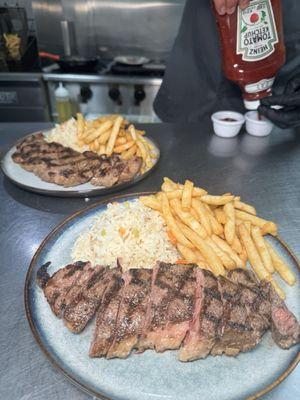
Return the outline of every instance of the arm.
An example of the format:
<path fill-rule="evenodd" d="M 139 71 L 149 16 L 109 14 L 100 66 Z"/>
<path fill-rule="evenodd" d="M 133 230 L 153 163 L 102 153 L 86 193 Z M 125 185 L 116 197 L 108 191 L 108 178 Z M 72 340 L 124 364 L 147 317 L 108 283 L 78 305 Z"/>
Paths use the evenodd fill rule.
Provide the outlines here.
<path fill-rule="evenodd" d="M 289 81 L 284 90 L 283 94 L 264 98 L 261 101 L 261 105 L 258 110 L 260 114 L 271 120 L 275 124 L 281 128 L 290 128 L 295 127 L 300 125 L 300 74 L 298 74 Z M 273 106 L 282 106 L 278 109 L 271 108 Z"/>
<path fill-rule="evenodd" d="M 235 11 L 237 6 L 239 5 L 242 9 L 246 8 L 249 4 L 250 0 L 213 0 L 217 11 L 220 15 L 229 14 L 233 14 Z"/>

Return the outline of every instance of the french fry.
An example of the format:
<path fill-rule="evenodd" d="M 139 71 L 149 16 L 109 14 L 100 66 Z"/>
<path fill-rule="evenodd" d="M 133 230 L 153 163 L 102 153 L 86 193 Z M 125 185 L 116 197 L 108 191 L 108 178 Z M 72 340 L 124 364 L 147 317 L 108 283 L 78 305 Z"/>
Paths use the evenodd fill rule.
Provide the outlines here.
<path fill-rule="evenodd" d="M 170 200 L 170 204 L 175 213 L 179 217 L 181 221 L 191 228 L 194 231 L 202 238 L 204 239 L 207 235 L 205 230 L 195 218 L 188 212 L 186 212 L 182 209 L 180 201 L 178 199 Z"/>
<path fill-rule="evenodd" d="M 295 275 L 293 273 L 286 264 L 275 249 L 268 241 L 265 242 L 272 260 L 274 268 L 275 268 L 276 272 L 280 275 L 282 279 L 290 285 L 294 285 L 296 281 Z"/>
<path fill-rule="evenodd" d="M 252 239 L 247 229 L 244 224 L 240 224 L 239 227 L 240 236 L 243 244 L 245 248 L 251 265 L 255 273 L 260 280 L 265 280 L 270 281 L 271 277 L 270 273 L 266 270 L 258 252 Z"/>
<path fill-rule="evenodd" d="M 223 251 L 222 248 L 220 248 L 216 242 L 211 239 L 212 238 L 207 237 L 206 239 L 206 243 L 210 246 L 219 258 L 226 269 L 231 270 L 236 269 L 237 266 L 236 265 L 235 261 L 230 257 L 228 253 Z"/>
<path fill-rule="evenodd" d="M 253 215 L 256 215 L 256 211 L 254 207 L 250 205 L 240 201 L 241 200 L 237 200 L 237 197 L 235 197 L 234 202 L 234 207 L 239 210 L 246 212 Z"/>
<path fill-rule="evenodd" d="M 192 264 L 196 264 L 198 260 L 196 253 L 193 250 L 178 243 L 177 246 L 177 248 L 182 256 L 187 262 Z"/>
<path fill-rule="evenodd" d="M 116 146 L 124 144 L 127 142 L 125 137 L 119 137 L 118 135 L 118 139 L 117 137 L 115 144 Z"/>
<path fill-rule="evenodd" d="M 224 205 L 234 199 L 234 195 L 220 196 L 205 195 L 201 197 L 201 201 L 207 204 L 219 206 L 222 205 Z"/>
<path fill-rule="evenodd" d="M 132 158 L 135 154 L 137 149 L 137 146 L 135 145 L 133 146 L 129 149 L 125 151 L 122 153 L 121 154 L 121 158 L 124 160 L 128 160 Z"/>
<path fill-rule="evenodd" d="M 125 131 L 125 136 L 127 141 L 131 141 L 132 139 L 131 134 L 127 131 Z"/>
<path fill-rule="evenodd" d="M 225 252 L 233 259 L 235 263 L 237 268 L 245 268 L 245 264 L 244 262 L 234 250 L 230 247 L 226 241 L 220 238 L 216 235 L 212 235 L 212 240 Z"/>
<path fill-rule="evenodd" d="M 113 152 L 116 153 L 120 153 L 125 152 L 123 151 L 130 149 L 133 145 L 134 147 L 135 143 L 134 141 L 129 141 L 131 142 L 128 142 L 124 144 L 114 147 Z"/>
<path fill-rule="evenodd" d="M 138 149 L 140 152 L 141 156 L 143 159 L 145 161 L 147 157 L 147 153 L 146 149 L 144 145 L 141 141 L 138 140 L 136 143 L 138 147 Z"/>
<path fill-rule="evenodd" d="M 143 196 L 139 197 L 139 199 L 142 203 L 143 204 L 148 207 L 157 211 L 161 211 L 162 210 L 160 202 L 154 195 L 151 195 L 147 196 Z"/>
<path fill-rule="evenodd" d="M 128 132 L 129 131 L 133 141 L 136 141 L 137 139 L 137 137 L 134 126 L 132 125 L 131 124 L 128 128 Z"/>
<path fill-rule="evenodd" d="M 258 226 L 262 229 L 262 233 L 265 234 L 269 233 L 273 235 L 277 235 L 277 227 L 275 223 L 271 221 L 268 221 L 248 213 L 239 210 L 235 210 L 235 214 L 237 219 L 244 221 L 248 221 L 252 224 Z"/>
<path fill-rule="evenodd" d="M 112 154 L 116 139 L 120 129 L 121 124 L 123 120 L 123 117 L 119 116 L 118 116 L 114 122 L 112 129 L 111 134 L 108 141 L 106 149 L 106 153 L 109 157 Z"/>
<path fill-rule="evenodd" d="M 93 131 L 84 138 L 85 142 L 88 144 L 92 142 L 100 136 L 109 129 L 111 128 L 112 124 L 112 122 L 110 121 L 105 121 L 100 127 L 96 129 L 93 128 Z"/>
<path fill-rule="evenodd" d="M 163 178 L 164 182 L 162 185 L 161 190 L 164 192 L 175 190 L 177 190 L 178 189 L 177 184 L 170 179 L 166 177 Z"/>
<path fill-rule="evenodd" d="M 278 283 L 272 278 L 270 281 L 270 282 L 281 299 L 284 300 L 286 297 L 285 293 Z"/>
<path fill-rule="evenodd" d="M 192 202 L 192 206 L 197 213 L 199 217 L 201 224 L 204 228 L 209 236 L 212 234 L 212 230 L 210 220 L 207 209 L 205 208 L 203 203 L 199 200 L 195 198 L 195 200 L 193 197 Z"/>
<path fill-rule="evenodd" d="M 101 145 L 105 145 L 107 142 L 111 134 L 111 129 L 108 129 L 108 130 L 102 133 L 98 138 L 99 139 L 97 139 L 100 144 Z"/>
<path fill-rule="evenodd" d="M 232 245 L 232 249 L 237 253 L 239 254 L 242 253 L 242 246 L 240 240 L 237 235 L 235 235 Z"/>
<path fill-rule="evenodd" d="M 186 180 L 184 186 L 182 194 L 181 205 L 182 203 L 182 209 L 185 211 L 189 211 L 190 207 L 191 209 L 192 198 L 192 194 L 194 185 L 192 181 Z"/>
<path fill-rule="evenodd" d="M 178 224 L 183 233 L 188 240 L 193 243 L 196 248 L 200 250 L 201 254 L 202 254 L 209 265 L 211 269 L 216 276 L 221 275 L 225 275 L 225 271 L 222 262 L 216 254 L 208 244 L 196 233 L 191 229 L 181 222 L 177 221 Z"/>
<path fill-rule="evenodd" d="M 207 191 L 201 188 L 197 187 L 193 187 L 193 189 L 192 196 L 195 197 L 199 197 L 203 196 L 207 194 Z M 180 184 L 177 184 L 177 188 L 181 189 L 182 191 L 184 187 L 184 185 Z"/>
<path fill-rule="evenodd" d="M 192 207 L 189 212 L 190 212 L 190 213 L 194 218 L 196 220 L 196 222 L 199 218 L 197 213 Z M 205 234 L 206 236 L 206 232 L 204 229 Z"/>
<path fill-rule="evenodd" d="M 251 230 L 251 232 L 252 238 L 259 253 L 263 263 L 267 271 L 271 273 L 274 273 L 274 268 L 272 262 L 272 260 L 267 247 L 264 239 L 262 235 L 259 227 L 255 226 L 253 226 Z"/>
<path fill-rule="evenodd" d="M 222 208 L 217 208 L 214 210 L 215 216 L 217 220 L 220 224 L 225 225 L 226 221 L 226 217 L 224 212 Z"/>
<path fill-rule="evenodd" d="M 179 243 L 189 248 L 193 248 L 194 247 L 192 243 L 185 236 L 182 232 L 178 225 L 177 221 L 175 219 L 172 214 L 167 196 L 163 193 L 161 194 L 162 208 L 162 212 L 167 225 L 169 229 L 175 237 Z"/>
<path fill-rule="evenodd" d="M 224 228 L 224 232 L 226 240 L 230 245 L 232 245 L 236 234 L 235 231 L 235 212 L 234 207 L 232 202 L 230 202 L 225 204 L 223 208 L 226 218 L 226 222 Z"/>
<path fill-rule="evenodd" d="M 83 113 L 78 113 L 76 114 L 77 118 L 77 136 L 80 140 L 81 139 L 84 131 L 84 118 L 82 114 Z"/>
<path fill-rule="evenodd" d="M 106 149 L 105 145 L 100 145 L 99 149 L 98 154 L 103 155 L 101 154 L 105 154 Z"/>
<path fill-rule="evenodd" d="M 216 234 L 217 235 L 223 235 L 223 229 L 222 225 L 218 222 L 214 215 L 213 211 L 210 208 L 210 206 L 204 203 L 204 207 L 207 209 L 208 213 L 208 217 L 210 221 L 211 229 L 212 227 L 212 232 Z"/>

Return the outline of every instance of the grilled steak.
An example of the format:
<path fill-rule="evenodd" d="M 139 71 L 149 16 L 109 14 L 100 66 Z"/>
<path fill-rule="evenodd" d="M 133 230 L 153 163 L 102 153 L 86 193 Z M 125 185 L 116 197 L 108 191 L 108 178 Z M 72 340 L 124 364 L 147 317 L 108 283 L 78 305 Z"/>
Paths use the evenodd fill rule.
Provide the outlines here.
<path fill-rule="evenodd" d="M 209 271 L 197 269 L 197 279 L 196 302 L 193 318 L 189 331 L 179 352 L 179 361 L 190 361 L 201 358 L 205 358 L 210 352 L 215 343 L 222 335 L 222 329 L 221 325 L 223 313 L 223 305 L 218 286 L 218 280 Z"/>
<path fill-rule="evenodd" d="M 112 269 L 105 266 L 92 267 L 90 263 L 77 262 L 60 269 L 51 278 L 48 272 L 49 262 L 41 267 L 37 273 L 37 282 L 42 289 L 51 308 L 57 317 L 62 317 L 67 327 L 74 333 L 81 332 L 96 313 L 96 323 L 89 353 L 91 357 L 126 358 L 134 348 L 139 350 L 154 349 L 159 352 L 169 349 L 179 349 L 179 361 L 190 361 L 206 357 L 210 354 L 215 356 L 223 354 L 234 356 L 241 352 L 249 351 L 260 342 L 266 330 L 271 329 L 273 340 L 282 348 L 287 349 L 300 342 L 300 326 L 296 319 L 268 282 L 258 282 L 253 275 L 244 270 L 230 271 L 227 277 L 214 277 L 210 272 L 191 265 L 175 265 L 160 263 L 154 270 L 142 269 L 132 269 L 123 274 L 120 267 Z"/>
<path fill-rule="evenodd" d="M 128 274 L 128 283 L 124 289 L 121 303 L 119 307 L 118 319 L 116 326 L 116 333 L 112 344 L 107 354 L 107 358 L 114 358 L 112 357 L 124 358 L 128 356 L 133 348 L 137 345 L 140 336 L 145 323 L 147 307 L 151 290 L 152 270 L 144 269 L 131 269 Z"/>
<path fill-rule="evenodd" d="M 17 150 L 12 156 L 13 161 L 17 163 L 26 170 L 33 173 L 39 177 L 44 181 L 67 187 L 79 185 L 90 181 L 92 185 L 110 187 L 117 183 L 121 183 L 130 180 L 140 171 L 142 164 L 142 159 L 138 157 L 125 161 L 114 155 L 110 157 L 103 156 L 99 156 L 95 153 L 88 151 L 81 153 L 54 142 L 48 143 L 41 133 L 27 137 L 16 145 Z"/>
<path fill-rule="evenodd" d="M 110 279 L 110 272 L 108 267 L 99 266 L 95 266 L 92 272 L 89 271 L 86 275 L 82 274 L 78 281 L 68 293 L 66 297 L 72 292 L 71 299 L 64 309 L 63 318 L 66 325 L 72 332 L 77 333 L 81 332 L 96 312 L 101 302 L 103 294 Z M 75 299 L 72 293 L 76 293 Z"/>
<path fill-rule="evenodd" d="M 161 263 L 155 273 L 155 281 L 152 288 L 150 310 L 150 314 L 139 344 L 139 349 L 142 350 L 149 348 L 155 348 L 156 351 L 163 351 L 169 349 L 175 349 L 179 348 L 189 328 L 189 325 L 193 315 L 195 303 L 195 296 L 196 282 L 195 269 L 193 266 L 179 265 L 173 265 Z"/>
<path fill-rule="evenodd" d="M 60 316 L 64 305 L 65 297 L 75 282 L 80 276 L 83 270 L 89 266 L 88 263 L 84 263 L 79 261 L 73 264 L 68 265 L 54 273 L 52 277 L 48 274 L 47 270 L 51 263 L 47 263 L 40 268 L 37 273 L 37 282 L 44 292 L 44 294 L 52 310 L 56 316 Z"/>
<path fill-rule="evenodd" d="M 121 277 L 121 269 L 114 269 L 114 275 L 108 285 L 103 297 L 100 308 L 98 310 L 96 320 L 96 325 L 94 331 L 89 353 L 91 357 L 101 357 L 106 355 L 113 341 L 115 335 L 116 325 L 118 315 L 119 305 L 121 301 L 122 293 L 122 288 L 124 283 Z"/>

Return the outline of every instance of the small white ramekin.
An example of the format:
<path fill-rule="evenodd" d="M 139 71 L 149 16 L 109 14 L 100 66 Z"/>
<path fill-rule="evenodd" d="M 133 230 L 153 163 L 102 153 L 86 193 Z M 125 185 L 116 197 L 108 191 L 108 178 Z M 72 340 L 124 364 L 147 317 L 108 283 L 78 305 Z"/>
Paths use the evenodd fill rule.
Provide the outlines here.
<path fill-rule="evenodd" d="M 250 111 L 245 114 L 246 124 L 246 131 L 251 135 L 259 137 L 263 137 L 269 135 L 271 132 L 273 128 L 273 123 L 268 120 L 264 117 L 262 117 L 259 121 L 258 116 L 258 112 L 256 111 Z"/>
<path fill-rule="evenodd" d="M 216 135 L 225 138 L 231 138 L 237 136 L 241 128 L 245 121 L 245 119 L 243 115 L 239 113 L 232 111 L 220 111 L 212 114 L 211 119 L 213 123 L 213 128 Z M 227 118 L 230 118 L 236 121 L 223 121 Z"/>

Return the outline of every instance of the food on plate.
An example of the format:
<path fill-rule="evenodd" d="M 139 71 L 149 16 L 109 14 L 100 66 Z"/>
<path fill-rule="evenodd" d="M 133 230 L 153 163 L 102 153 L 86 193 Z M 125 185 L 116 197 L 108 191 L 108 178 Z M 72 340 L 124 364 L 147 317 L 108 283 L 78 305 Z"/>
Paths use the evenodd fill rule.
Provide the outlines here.
<path fill-rule="evenodd" d="M 110 115 L 98 118 L 94 120 L 86 120 L 81 113 L 77 113 L 77 121 L 73 118 L 62 124 L 58 125 L 48 133 L 46 140 L 56 142 L 80 152 L 89 150 L 101 155 L 111 156 L 113 154 L 118 154 L 122 160 L 128 160 L 135 157 L 142 157 L 142 162 L 141 173 L 145 172 L 153 166 L 157 159 L 157 153 L 150 141 L 146 138 L 145 132 L 137 129 L 120 115 Z"/>
<path fill-rule="evenodd" d="M 197 187 L 191 182 L 187 180 L 184 185 L 173 182 L 170 178 L 165 178 L 160 191 L 155 195 L 140 197 L 140 201 L 146 206 L 158 211 L 164 219 L 167 226 L 173 237 L 172 243 L 176 246 L 183 262 L 193 262 L 204 268 L 209 269 L 215 276 L 224 275 L 229 271 L 239 268 L 245 268 L 248 260 L 257 277 L 261 280 L 266 280 L 270 282 L 283 299 L 286 295 L 272 275 L 276 271 L 290 286 L 296 282 L 293 274 L 264 237 L 266 234 L 277 235 L 277 226 L 274 222 L 258 217 L 254 207 L 241 201 L 240 197 L 227 193 L 218 196 L 210 195 L 206 190 Z"/>
<path fill-rule="evenodd" d="M 196 265 L 182 265 L 159 262 L 154 269 L 136 268 L 123 272 L 121 265 L 111 268 L 103 264 L 94 266 L 89 262 L 77 262 L 60 269 L 50 277 L 48 271 L 50 263 L 45 264 L 37 271 L 37 281 L 55 315 L 63 320 L 67 328 L 75 333 L 80 333 L 96 315 L 96 321 L 89 353 L 91 357 L 125 358 L 135 349 L 140 352 L 150 348 L 158 352 L 179 349 L 178 357 L 180 361 L 192 361 L 212 355 L 226 354 L 234 357 L 240 352 L 248 351 L 257 346 L 266 331 L 270 329 L 275 343 L 283 349 L 287 349 L 300 341 L 300 327 L 295 317 L 288 309 L 269 282 L 265 281 L 258 282 L 252 273 L 241 269 L 229 271 L 227 277 L 221 276 L 215 277 L 210 271 L 200 268 Z"/>
<path fill-rule="evenodd" d="M 89 182 L 93 185 L 98 186 L 110 187 L 116 184 L 132 180 L 140 171 L 142 166 L 142 158 L 136 156 L 128 160 L 122 160 L 119 156 L 115 155 L 108 157 L 104 155 L 100 156 L 90 151 L 78 152 L 69 147 L 66 147 L 59 143 L 46 141 L 42 133 L 29 136 L 17 144 L 16 149 L 12 156 L 13 161 L 18 164 L 24 169 L 35 174 L 44 181 L 67 187 L 75 186 Z"/>
<path fill-rule="evenodd" d="M 138 200 L 133 201 L 117 202 L 108 204 L 107 209 L 94 217 L 91 221 L 88 228 L 82 231 L 76 240 L 72 248 L 71 255 L 73 261 L 79 260 L 86 261 L 90 261 L 93 265 L 100 264 L 110 265 L 113 267 L 117 267 L 117 259 L 120 261 L 124 270 L 136 267 L 151 268 L 155 267 L 157 260 L 164 261 L 170 263 L 175 263 L 180 257 L 176 247 L 172 245 L 169 239 L 169 233 L 162 216 L 157 212 L 145 206 Z"/>

